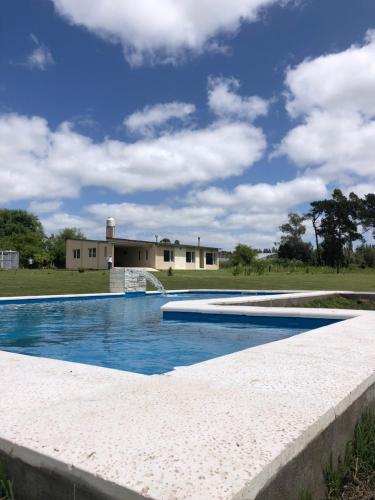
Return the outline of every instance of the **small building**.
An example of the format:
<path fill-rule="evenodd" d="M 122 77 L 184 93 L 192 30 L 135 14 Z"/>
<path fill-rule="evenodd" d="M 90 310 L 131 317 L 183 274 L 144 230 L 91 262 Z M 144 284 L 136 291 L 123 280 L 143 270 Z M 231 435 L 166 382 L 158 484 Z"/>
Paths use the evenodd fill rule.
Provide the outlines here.
<path fill-rule="evenodd" d="M 107 269 L 108 257 L 112 257 L 114 267 L 152 268 L 159 270 L 167 270 L 171 268 L 177 270 L 197 270 L 201 269 L 214 270 L 219 269 L 219 248 L 196 245 L 185 245 L 177 241 L 173 243 L 166 239 L 156 242 L 118 238 L 115 237 L 115 222 L 113 218 L 108 218 L 106 229 L 106 240 L 66 240 L 66 268 L 70 270 L 84 269 L 99 270 Z"/>
<path fill-rule="evenodd" d="M 19 267 L 19 252 L 12 250 L 6 250 L 0 249 L 0 269 L 5 270 L 12 270 L 10 269 L 17 270 Z"/>

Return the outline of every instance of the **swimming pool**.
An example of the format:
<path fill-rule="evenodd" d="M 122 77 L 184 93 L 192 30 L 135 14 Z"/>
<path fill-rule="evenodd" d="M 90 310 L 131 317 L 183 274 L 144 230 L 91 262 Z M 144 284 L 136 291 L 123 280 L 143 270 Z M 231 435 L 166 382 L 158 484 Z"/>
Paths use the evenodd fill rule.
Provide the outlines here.
<path fill-rule="evenodd" d="M 17 353 L 95 365 L 150 375 L 168 372 L 179 366 L 189 365 L 248 348 L 286 338 L 332 322 L 323 320 L 308 320 L 301 318 L 246 318 L 246 321 L 230 317 L 214 321 L 210 318 L 188 321 L 178 318 L 163 322 L 160 308 L 167 302 L 179 300 L 205 299 L 241 295 L 230 293 L 190 293 L 186 294 L 150 295 L 141 297 L 82 300 L 64 300 L 0 305 L 0 349 Z"/>

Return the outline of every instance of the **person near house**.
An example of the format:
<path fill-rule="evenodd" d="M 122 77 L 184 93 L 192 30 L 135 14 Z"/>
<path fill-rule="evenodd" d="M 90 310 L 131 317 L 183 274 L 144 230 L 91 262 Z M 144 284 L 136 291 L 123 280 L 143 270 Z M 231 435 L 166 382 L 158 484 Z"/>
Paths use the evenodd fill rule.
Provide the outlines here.
<path fill-rule="evenodd" d="M 113 266 L 113 260 L 111 255 L 109 255 L 107 259 L 107 262 L 108 270 L 111 270 Z"/>

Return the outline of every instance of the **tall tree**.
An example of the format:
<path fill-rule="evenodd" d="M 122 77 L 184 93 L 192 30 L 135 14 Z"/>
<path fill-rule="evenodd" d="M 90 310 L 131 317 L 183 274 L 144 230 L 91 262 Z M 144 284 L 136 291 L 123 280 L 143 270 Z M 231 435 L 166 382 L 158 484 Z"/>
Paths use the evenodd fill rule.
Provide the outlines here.
<path fill-rule="evenodd" d="M 305 218 L 296 213 L 288 213 L 288 222 L 279 227 L 283 234 L 281 238 L 281 242 L 290 241 L 290 240 L 299 241 L 301 240 L 306 231 L 306 228 L 303 223 L 304 219 Z"/>
<path fill-rule="evenodd" d="M 278 256 L 281 258 L 300 260 L 307 263 L 311 258 L 312 248 L 310 244 L 303 241 L 302 236 L 306 233 L 306 228 L 303 223 L 304 217 L 296 213 L 290 213 L 288 216 L 288 222 L 279 227 L 282 233 L 281 240 L 278 251 Z"/>
<path fill-rule="evenodd" d="M 359 208 L 359 214 L 360 222 L 362 226 L 365 231 L 371 230 L 375 239 L 375 193 L 368 193 L 361 201 Z"/>
<path fill-rule="evenodd" d="M 46 239 L 42 225 L 37 216 L 22 210 L 0 209 L 0 248 L 10 249 L 19 251 L 20 255 L 20 261 L 21 265 L 25 265 L 30 257 L 37 263 L 41 263 L 46 259 L 45 240 Z"/>
<path fill-rule="evenodd" d="M 317 207 L 312 207 L 308 213 L 303 217 L 307 220 L 311 220 L 314 232 L 316 250 L 317 260 L 317 264 L 320 266 L 322 263 L 320 247 L 319 242 L 318 232 L 319 224 L 319 220 L 322 214 L 321 213 L 318 209 Z"/>
<path fill-rule="evenodd" d="M 362 236 L 358 231 L 358 199 L 353 193 L 347 198 L 339 189 L 335 189 L 331 199 L 327 199 L 311 203 L 312 211 L 320 220 L 320 225 L 317 229 L 317 233 L 322 239 L 322 257 L 326 265 L 335 266 L 339 272 L 340 267 L 349 262 L 354 241 L 362 240 Z M 347 255 L 347 259 L 345 259 L 345 251 Z"/>

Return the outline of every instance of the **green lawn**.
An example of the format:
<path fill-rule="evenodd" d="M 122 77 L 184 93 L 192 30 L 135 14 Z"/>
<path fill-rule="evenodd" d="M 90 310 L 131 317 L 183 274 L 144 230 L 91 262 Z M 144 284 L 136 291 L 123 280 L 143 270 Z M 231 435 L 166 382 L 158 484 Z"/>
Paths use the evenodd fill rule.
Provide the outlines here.
<path fill-rule="evenodd" d="M 308 303 L 298 306 L 291 306 L 295 307 L 324 308 L 341 309 L 370 310 L 375 311 L 375 300 L 357 297 L 358 298 L 350 298 L 343 296 L 336 295 L 334 296 L 325 297 L 315 299 Z"/>
<path fill-rule="evenodd" d="M 159 272 L 155 274 L 163 283 L 166 289 L 206 288 L 231 289 L 269 289 L 336 290 L 367 291 L 375 291 L 375 272 L 370 270 L 342 273 L 341 274 L 331 273 L 308 273 L 298 272 L 292 273 L 282 272 L 266 273 L 262 275 L 253 274 L 249 276 L 233 276 L 229 270 L 224 269 L 219 271 L 180 271 L 174 272 L 172 277 L 168 277 L 167 272 Z"/>
<path fill-rule="evenodd" d="M 346 272 L 341 274 L 317 272 L 311 273 L 297 272 L 293 273 L 281 272 L 267 273 L 263 275 L 235 276 L 228 270 L 218 271 L 175 271 L 172 277 L 168 277 L 167 272 L 160 272 L 155 274 L 163 283 L 167 289 L 207 288 L 230 289 L 291 289 L 334 290 L 375 291 L 375 272 L 370 270 L 351 272 Z M 17 271 L 0 271 L 0 296 L 10 296 L 54 294 L 72 294 L 108 292 L 108 273 L 104 271 L 87 271 L 82 273 L 60 270 L 21 270 Z"/>
<path fill-rule="evenodd" d="M 109 291 L 108 272 L 102 271 L 93 271 L 81 273 L 77 272 L 61 270 L 20 270 L 16 271 L 0 271 L 0 296 L 16 296 L 39 295 L 68 294 L 100 293 Z"/>

